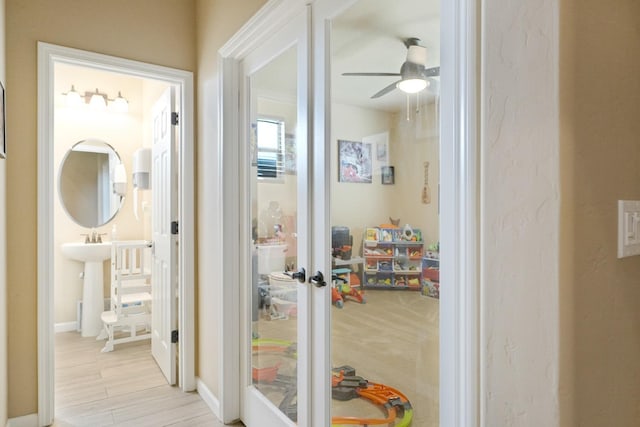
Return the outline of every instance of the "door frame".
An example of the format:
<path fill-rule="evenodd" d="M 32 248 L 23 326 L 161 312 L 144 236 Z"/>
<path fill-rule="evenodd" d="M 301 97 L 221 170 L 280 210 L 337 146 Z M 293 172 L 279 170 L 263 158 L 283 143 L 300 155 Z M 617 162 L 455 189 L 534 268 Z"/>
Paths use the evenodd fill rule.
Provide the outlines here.
<path fill-rule="evenodd" d="M 297 237 L 296 265 L 309 270 L 311 230 L 312 226 L 308 200 L 310 189 L 308 171 L 309 112 L 310 108 L 308 97 L 310 74 L 308 67 L 310 7 L 299 1 L 287 8 L 289 19 L 283 22 L 273 31 L 259 38 L 258 48 L 250 51 L 241 61 L 240 100 L 240 141 L 248 141 L 250 132 L 247 125 L 257 119 L 257 98 L 262 95 L 272 97 L 274 93 L 262 94 L 252 89 L 251 76 L 285 52 L 295 48 L 297 61 L 295 65 L 296 97 L 291 99 L 296 105 L 296 119 L 295 134 L 297 156 L 296 175 L 296 213 L 295 218 Z M 247 284 L 251 282 L 252 251 L 248 243 L 240 244 L 239 290 L 240 294 L 240 357 L 241 393 L 240 408 L 242 421 L 248 424 L 257 422 L 261 425 L 322 425 L 312 418 L 309 388 L 310 351 L 309 338 L 311 334 L 310 299 L 314 286 L 296 282 L 297 319 L 296 324 L 296 343 L 297 421 L 293 421 L 280 411 L 272 411 L 273 405 L 252 382 L 251 338 L 252 331 L 252 306 L 248 297 L 250 292 Z M 253 172 L 249 166 L 251 154 L 247 144 L 238 143 L 239 159 L 236 170 L 240 175 L 240 226 L 240 242 L 251 242 L 250 228 L 251 220 L 250 210 L 251 178 Z"/>
<path fill-rule="evenodd" d="M 159 80 L 180 87 L 180 137 L 178 158 L 180 196 L 178 210 L 180 223 L 179 266 L 179 295 L 178 318 L 180 331 L 179 350 L 180 357 L 178 367 L 179 385 L 183 391 L 192 391 L 196 389 L 195 370 L 195 320 L 194 311 L 195 303 L 194 242 L 195 238 L 194 223 L 194 89 L 192 72 L 165 67 L 46 43 L 38 41 L 38 225 L 37 242 L 38 374 L 38 423 L 42 426 L 52 424 L 54 416 L 54 297 L 52 284 L 54 280 L 53 245 L 53 220 L 51 215 L 55 191 L 53 187 L 53 160 L 54 64 L 63 63 L 119 73 L 137 77 Z"/>
<path fill-rule="evenodd" d="M 474 0 L 455 0 L 450 2 L 441 1 L 441 92 L 449 95 L 441 98 L 440 128 L 441 142 L 440 194 L 440 230 L 441 240 L 448 243 L 441 247 L 441 276 L 447 285 L 441 289 L 440 311 L 440 425 L 453 426 L 478 425 L 481 415 L 480 327 L 481 307 L 479 276 L 479 183 L 481 176 L 478 153 L 479 92 L 479 51 L 480 29 L 478 6 Z M 292 8 L 300 0 L 270 0 L 219 50 L 218 61 L 220 73 L 219 86 L 219 104 L 220 124 L 218 146 L 222 180 L 224 269 L 222 283 L 237 283 L 240 250 L 237 234 L 239 229 L 240 199 L 237 175 L 239 130 L 239 60 L 257 44 L 256 40 L 270 34 L 289 18 L 287 7 Z M 239 372 L 240 349 L 238 319 L 240 300 L 238 286 L 221 286 L 222 311 L 220 315 L 221 358 L 219 368 L 220 418 L 226 423 L 240 418 L 240 398 L 241 380 Z M 326 54 L 318 49 L 310 52 L 314 59 L 312 87 L 314 91 L 312 112 L 313 122 L 323 123 L 328 102 L 324 89 L 328 82 Z M 324 46 L 327 41 L 326 26 L 316 21 L 316 11 L 313 9 L 312 42 L 313 47 Z M 325 125 L 314 124 L 314 138 L 326 140 L 329 136 Z M 327 313 L 318 313 L 319 327 L 326 327 Z M 327 411 L 326 402 L 318 402 L 312 410 Z M 314 147 L 316 157 L 325 157 L 322 147 Z M 316 183 L 324 179 L 315 163 Z M 308 1 L 315 8 L 323 1 Z M 328 217 L 327 204 L 323 215 Z M 329 345 L 324 350 L 329 355 Z"/>

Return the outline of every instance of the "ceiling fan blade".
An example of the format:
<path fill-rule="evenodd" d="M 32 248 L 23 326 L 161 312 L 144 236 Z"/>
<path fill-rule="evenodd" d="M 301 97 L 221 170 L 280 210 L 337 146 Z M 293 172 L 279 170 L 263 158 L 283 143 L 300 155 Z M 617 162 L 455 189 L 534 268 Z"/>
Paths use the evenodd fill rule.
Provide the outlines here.
<path fill-rule="evenodd" d="M 373 72 L 375 73 L 342 73 L 343 76 L 400 76 L 400 74 L 398 73 L 377 73 Z"/>
<path fill-rule="evenodd" d="M 372 96 L 370 97 L 373 99 L 378 98 L 390 92 L 395 89 L 397 84 L 400 80 L 397 81 L 387 86 Z"/>

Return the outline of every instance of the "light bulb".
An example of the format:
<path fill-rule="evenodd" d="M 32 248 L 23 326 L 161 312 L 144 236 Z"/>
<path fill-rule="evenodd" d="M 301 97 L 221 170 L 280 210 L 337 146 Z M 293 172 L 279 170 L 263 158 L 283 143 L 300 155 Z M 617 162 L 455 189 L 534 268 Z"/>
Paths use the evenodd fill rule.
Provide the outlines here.
<path fill-rule="evenodd" d="M 406 93 L 415 93 L 419 92 L 423 90 L 427 87 L 428 83 L 426 80 L 422 79 L 414 78 L 406 79 L 401 81 L 397 83 L 396 87 L 402 91 Z"/>
<path fill-rule="evenodd" d="M 104 96 L 99 93 L 97 88 L 95 92 L 91 97 L 89 105 L 92 110 L 102 110 L 106 109 L 106 102 Z"/>
<path fill-rule="evenodd" d="M 129 109 L 128 102 L 124 97 L 122 97 L 121 93 L 119 90 L 118 95 L 115 99 L 114 99 L 112 104 L 111 104 L 114 111 L 121 113 L 127 113 Z"/>
<path fill-rule="evenodd" d="M 65 102 L 68 107 L 74 107 L 74 108 L 78 107 L 82 105 L 82 100 L 80 94 L 76 91 L 74 86 L 72 85 L 71 91 L 67 92 L 65 99 Z"/>

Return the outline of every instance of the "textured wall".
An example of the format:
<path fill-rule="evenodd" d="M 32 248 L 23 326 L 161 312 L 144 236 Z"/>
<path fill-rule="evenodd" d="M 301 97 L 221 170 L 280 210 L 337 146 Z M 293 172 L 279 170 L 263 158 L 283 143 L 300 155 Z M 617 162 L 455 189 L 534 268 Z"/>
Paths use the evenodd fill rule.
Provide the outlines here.
<path fill-rule="evenodd" d="M 638 426 L 640 419 L 640 256 L 617 259 L 617 199 L 640 200 L 640 79 L 640 2 L 633 0 L 606 2 L 591 0 L 563 0 L 561 12 L 561 56 L 560 71 L 562 142 L 561 170 L 563 195 L 561 256 L 562 276 L 562 373 L 561 392 L 562 425 L 597 426 Z"/>
<path fill-rule="evenodd" d="M 11 250 L 7 255 L 9 366 L 9 416 L 14 417 L 37 412 L 37 302 L 36 295 L 37 283 L 35 263 L 37 243 L 37 120 L 36 77 L 37 40 L 193 71 L 196 63 L 195 51 L 194 1 L 154 0 L 114 0 L 110 1 L 92 0 L 81 1 L 71 0 L 7 0 L 6 4 L 7 54 L 7 101 L 7 127 L 12 148 L 11 161 L 7 163 L 7 181 L 15 184 L 7 188 L 7 221 L 12 225 L 7 231 L 7 243 Z"/>
<path fill-rule="evenodd" d="M 558 173 L 559 154 L 557 73 L 558 69 L 558 0 L 534 1 L 486 0 L 483 4 L 483 25 L 481 86 L 482 129 L 480 150 L 482 175 L 481 242 L 482 330 L 481 347 L 482 420 L 484 426 L 558 426 L 557 388 L 558 384 L 558 259 L 559 201 Z"/>

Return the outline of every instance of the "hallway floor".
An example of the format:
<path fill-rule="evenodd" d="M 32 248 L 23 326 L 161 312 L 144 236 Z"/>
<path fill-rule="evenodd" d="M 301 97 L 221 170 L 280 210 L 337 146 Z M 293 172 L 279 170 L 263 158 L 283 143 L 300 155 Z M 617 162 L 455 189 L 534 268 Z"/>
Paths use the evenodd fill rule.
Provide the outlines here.
<path fill-rule="evenodd" d="M 56 394 L 54 427 L 107 426 L 151 426 L 194 427 L 198 426 L 223 427 L 197 393 L 184 393 L 176 387 L 168 386 L 160 370 L 151 356 L 149 340 L 118 345 L 114 352 L 100 353 L 105 341 L 97 341 L 93 338 L 83 338 L 76 331 L 55 334 L 55 372 Z"/>

